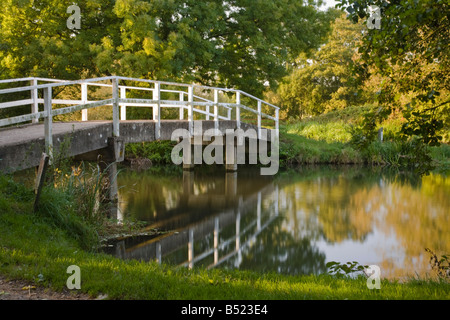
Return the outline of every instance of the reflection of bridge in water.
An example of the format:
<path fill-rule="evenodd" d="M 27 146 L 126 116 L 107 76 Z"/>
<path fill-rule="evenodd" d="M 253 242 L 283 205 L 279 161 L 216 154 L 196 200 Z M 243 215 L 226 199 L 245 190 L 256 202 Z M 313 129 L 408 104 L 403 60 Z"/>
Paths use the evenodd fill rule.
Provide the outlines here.
<path fill-rule="evenodd" d="M 208 268 L 217 266 L 235 257 L 235 267 L 239 266 L 242 259 L 242 252 L 247 248 L 251 247 L 258 235 L 278 217 L 278 187 L 268 179 L 254 180 L 251 187 L 243 183 L 238 183 L 238 172 L 225 172 L 225 184 L 222 194 L 194 194 L 194 172 L 184 171 L 183 176 L 183 193 L 180 197 L 176 215 L 155 223 L 148 228 L 156 228 L 174 226 L 171 232 L 148 240 L 125 239 L 116 244 L 113 254 L 124 259 L 134 259 L 147 261 L 156 260 L 161 263 L 171 255 L 175 255 L 174 264 L 191 268 L 196 264 L 206 265 Z M 176 222 L 178 216 L 190 216 L 189 212 L 195 210 L 208 212 L 207 217 L 198 220 L 181 223 Z M 246 189 L 248 192 L 239 192 Z"/>

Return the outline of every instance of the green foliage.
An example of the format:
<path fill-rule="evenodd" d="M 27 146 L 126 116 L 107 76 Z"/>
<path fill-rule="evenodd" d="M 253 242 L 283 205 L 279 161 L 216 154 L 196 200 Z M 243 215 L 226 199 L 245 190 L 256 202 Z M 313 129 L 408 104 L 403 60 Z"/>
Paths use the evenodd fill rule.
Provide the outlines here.
<path fill-rule="evenodd" d="M 368 268 L 370 266 L 366 265 L 362 265 L 355 261 L 345 263 L 341 263 L 333 261 L 331 261 L 326 264 L 327 270 L 328 268 L 328 273 L 335 275 L 344 275 L 349 276 L 353 275 L 357 273 L 361 273 L 365 274 L 364 270 Z"/>
<path fill-rule="evenodd" d="M 329 143 L 334 142 L 347 142 L 350 140 L 351 136 L 349 132 L 349 125 L 346 123 L 340 121 L 323 123 L 317 121 L 311 120 L 309 121 L 304 121 L 300 122 L 290 125 L 288 133 L 291 133 L 301 135 L 308 138 L 321 141 L 325 141 Z"/>
<path fill-rule="evenodd" d="M 16 213 L 22 211 L 31 210 L 30 202 L 34 199 L 34 193 L 23 185 L 18 183 L 14 182 L 12 178 L 8 176 L 0 175 L 0 213 Z M 15 205 L 11 205 L 12 202 Z"/>
<path fill-rule="evenodd" d="M 424 248 L 426 249 L 424 250 L 430 254 L 430 264 L 432 268 L 432 269 L 438 276 L 439 277 L 443 279 L 449 279 L 450 281 L 450 255 L 448 254 L 438 257 L 435 252 L 428 248 Z"/>
<path fill-rule="evenodd" d="M 364 119 L 360 124 L 356 125 L 351 125 L 349 128 L 349 132 L 351 136 L 349 143 L 353 146 L 359 150 L 364 150 L 368 148 L 368 146 L 374 142 L 377 136 L 377 130 L 376 132 L 377 125 L 373 117 L 367 114 Z"/>
<path fill-rule="evenodd" d="M 78 208 L 74 206 L 74 202 L 70 195 L 57 189 L 49 188 L 44 188 L 41 195 L 39 208 L 36 214 L 43 221 L 49 225 L 65 231 L 69 237 L 77 241 L 83 249 L 90 250 L 94 249 L 97 245 L 99 240 L 95 228 L 91 225 L 87 223 L 79 213 Z"/>
<path fill-rule="evenodd" d="M 286 117 L 302 117 L 306 115 L 316 115 L 336 109 L 341 109 L 347 106 L 364 103 L 370 100 L 363 91 L 362 82 L 363 78 L 357 78 L 352 75 L 354 71 L 361 68 L 358 62 L 359 58 L 355 51 L 361 38 L 362 24 L 353 25 L 343 16 L 339 16 L 331 25 L 332 30 L 327 42 L 310 57 L 303 54 L 297 58 L 295 67 L 292 72 L 280 85 L 278 92 L 281 101 L 281 105 Z"/>
<path fill-rule="evenodd" d="M 163 0 L 89 0 L 78 3 L 81 10 L 81 30 L 69 30 L 65 24 L 70 15 L 65 11 L 74 1 L 64 0 L 8 0 L 3 2 L 0 14 L 0 73 L 3 78 L 34 76 L 70 79 L 82 77 L 118 74 L 124 76 L 168 80 L 178 80 L 238 88 L 259 95 L 265 88 L 266 81 L 273 87 L 286 72 L 285 64 L 293 60 L 301 52 L 307 52 L 318 47 L 322 42 L 328 27 L 328 15 L 318 9 L 314 2 L 304 3 L 296 0 L 233 0 L 229 1 Z"/>
<path fill-rule="evenodd" d="M 114 1 L 108 0 L 86 0 L 78 3 L 82 14 L 82 30 L 71 30 L 67 28 L 66 21 L 70 15 L 65 11 L 74 1 L 66 0 L 44 0 L 40 1 L 26 0 L 8 0 L 2 2 L 2 10 L 0 14 L 0 73 L 3 78 L 19 78 L 30 76 L 70 79 L 97 74 L 97 69 L 94 57 L 89 49 L 91 45 L 100 44 L 104 37 L 116 38 L 113 29 L 118 27 L 118 19 L 112 12 Z"/>
<path fill-rule="evenodd" d="M 424 172 L 430 170 L 433 166 L 433 160 L 430 149 L 427 145 L 423 144 L 420 140 L 412 138 L 406 141 L 381 142 L 375 141 L 371 143 L 363 150 L 361 152 L 368 162 L 374 164 L 382 164 L 400 168 L 407 168 Z"/>
<path fill-rule="evenodd" d="M 349 14 L 348 18 L 356 23 L 368 18 L 368 5 L 377 5 L 381 11 L 380 29 L 367 29 L 362 38 L 362 43 L 359 48 L 363 61 L 374 68 L 374 72 L 379 73 L 384 79 L 377 96 L 379 104 L 386 110 L 378 115 L 382 121 L 385 114 L 389 114 L 395 109 L 403 111 L 403 116 L 407 121 L 402 128 L 402 134 L 407 137 L 416 136 L 424 143 L 431 146 L 439 144 L 443 137 L 442 132 L 444 125 L 448 128 L 449 109 L 448 86 L 450 71 L 450 62 L 447 48 L 450 37 L 450 21 L 447 13 L 449 9 L 448 1 L 440 0 L 402 0 L 394 2 L 389 2 L 382 0 L 369 1 L 365 0 L 340 0 L 338 6 L 346 9 Z"/>
<path fill-rule="evenodd" d="M 327 132 L 322 136 L 324 139 L 315 140 L 314 138 L 306 138 L 301 132 L 297 131 L 300 125 L 298 124 L 280 126 L 280 148 L 279 152 L 280 158 L 280 162 L 282 166 L 290 166 L 302 164 L 352 164 L 362 163 L 362 159 L 359 152 L 343 143 L 332 139 L 331 135 L 327 137 Z M 336 125 L 340 132 L 346 131 L 340 125 Z M 325 141 L 327 138 L 329 142 Z"/>
<path fill-rule="evenodd" d="M 414 111 L 409 107 L 404 110 L 403 114 L 407 122 L 402 125 L 401 132 L 402 135 L 407 137 L 414 136 L 420 137 L 421 140 L 426 144 L 430 146 L 438 146 L 443 137 L 439 135 L 439 131 L 444 128 L 444 123 L 442 119 L 438 119 L 433 113 L 426 112 Z"/>
<path fill-rule="evenodd" d="M 176 143 L 172 141 L 152 141 L 154 142 L 133 143 L 127 144 L 125 148 L 125 158 L 146 158 L 150 160 L 153 165 L 158 164 L 172 164 L 171 156 L 171 152 Z"/>

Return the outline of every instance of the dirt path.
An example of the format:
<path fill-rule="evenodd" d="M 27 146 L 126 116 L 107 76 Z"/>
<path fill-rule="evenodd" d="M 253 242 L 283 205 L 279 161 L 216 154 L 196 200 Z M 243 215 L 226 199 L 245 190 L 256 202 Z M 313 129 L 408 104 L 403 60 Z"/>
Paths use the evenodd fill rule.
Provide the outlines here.
<path fill-rule="evenodd" d="M 0 275 L 0 300 L 92 300 L 93 298 L 85 294 L 79 293 L 75 290 L 70 290 L 66 289 L 61 292 L 56 292 L 51 290 L 47 288 L 40 287 L 36 287 L 31 283 L 26 281 L 20 280 L 10 280 L 4 276 Z"/>

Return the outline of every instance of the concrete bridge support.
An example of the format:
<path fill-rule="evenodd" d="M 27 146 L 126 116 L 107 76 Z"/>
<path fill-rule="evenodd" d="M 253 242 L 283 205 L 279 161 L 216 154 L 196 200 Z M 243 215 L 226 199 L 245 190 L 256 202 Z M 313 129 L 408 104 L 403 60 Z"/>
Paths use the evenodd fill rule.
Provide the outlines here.
<path fill-rule="evenodd" d="M 226 136 L 221 137 L 216 137 L 213 139 L 218 139 L 218 141 L 207 141 L 196 138 L 191 138 L 190 146 L 191 154 L 187 155 L 183 154 L 183 170 L 193 170 L 196 163 L 197 164 L 202 164 L 207 162 L 204 160 L 205 148 L 214 145 L 214 148 L 216 148 L 216 152 L 220 150 L 222 154 L 218 156 L 217 153 L 214 157 L 216 164 L 224 164 L 226 171 L 231 172 L 237 171 L 238 167 L 238 159 L 237 152 L 239 151 L 236 144 L 235 140 L 232 145 L 226 146 Z"/>
<path fill-rule="evenodd" d="M 102 203 L 108 207 L 107 211 L 110 218 L 115 218 L 119 220 L 120 216 L 118 201 L 118 190 L 117 175 L 118 177 L 117 163 L 124 161 L 124 152 L 125 144 L 123 139 L 119 137 L 108 137 L 108 146 L 104 148 L 76 156 L 74 160 L 87 161 L 92 161 L 97 162 L 101 173 L 104 177 L 106 182 L 104 186 L 101 190 L 101 195 Z"/>

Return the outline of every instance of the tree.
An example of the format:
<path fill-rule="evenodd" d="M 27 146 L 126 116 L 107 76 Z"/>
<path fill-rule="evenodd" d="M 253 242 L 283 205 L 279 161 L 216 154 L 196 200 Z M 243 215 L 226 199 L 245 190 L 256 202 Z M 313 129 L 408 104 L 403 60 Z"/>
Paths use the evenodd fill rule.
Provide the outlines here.
<path fill-rule="evenodd" d="M 285 65 L 300 53 L 317 48 L 325 36 L 328 26 L 327 14 L 317 9 L 316 1 L 280 0 L 230 0 L 224 1 L 164 0 L 88 0 L 80 3 L 82 20 L 80 30 L 70 30 L 65 26 L 69 15 L 66 11 L 73 1 L 65 0 L 5 0 L 0 15 L 0 65 L 2 77 L 44 76 L 71 79 L 83 76 L 98 76 L 116 74 L 125 76 L 182 81 L 239 88 L 260 95 L 267 85 L 275 86 L 286 73 Z"/>
<path fill-rule="evenodd" d="M 309 58 L 302 53 L 297 60 L 298 65 L 279 87 L 279 94 L 282 102 L 282 106 L 287 115 L 293 117 L 305 115 L 315 115 L 338 108 L 343 108 L 352 104 L 359 104 L 368 100 L 362 89 L 363 78 L 354 79 L 353 74 L 354 70 L 360 68 L 357 50 L 363 28 L 362 24 L 351 24 L 342 13 L 331 25 L 331 33 L 326 43 Z"/>
<path fill-rule="evenodd" d="M 369 19 L 369 26 L 374 18 L 367 9 L 371 5 L 377 6 L 380 10 L 379 22 L 381 28 L 368 28 L 364 33 L 359 51 L 362 55 L 362 59 L 369 65 L 374 67 L 376 72 L 388 79 L 384 84 L 379 93 L 378 98 L 382 108 L 370 116 L 367 121 L 376 122 L 386 118 L 396 108 L 401 110 L 406 121 L 402 128 L 402 132 L 405 138 L 413 136 L 428 145 L 438 145 L 442 138 L 440 134 L 445 122 L 449 125 L 449 79 L 450 71 L 448 50 L 450 39 L 449 3 L 445 0 L 424 0 L 420 1 L 410 0 L 383 1 L 379 0 L 370 1 L 366 0 L 340 0 L 339 7 L 345 8 L 349 14 L 348 18 L 355 22 L 361 19 L 365 20 Z M 406 99 L 405 103 L 401 103 L 402 99 Z"/>
<path fill-rule="evenodd" d="M 82 30 L 68 29 L 66 23 L 70 15 L 66 9 L 74 3 L 69 0 L 4 0 L 2 4 L 2 11 L 0 11 L 0 73 L 2 78 L 11 78 L 31 76 L 70 79 L 93 76 L 98 74 L 94 59 L 89 49 L 90 44 L 100 43 L 102 37 L 114 35 L 113 31 L 117 26 L 118 20 L 112 11 L 115 2 L 111 0 L 90 0 L 84 1 L 79 4 L 82 14 Z"/>

